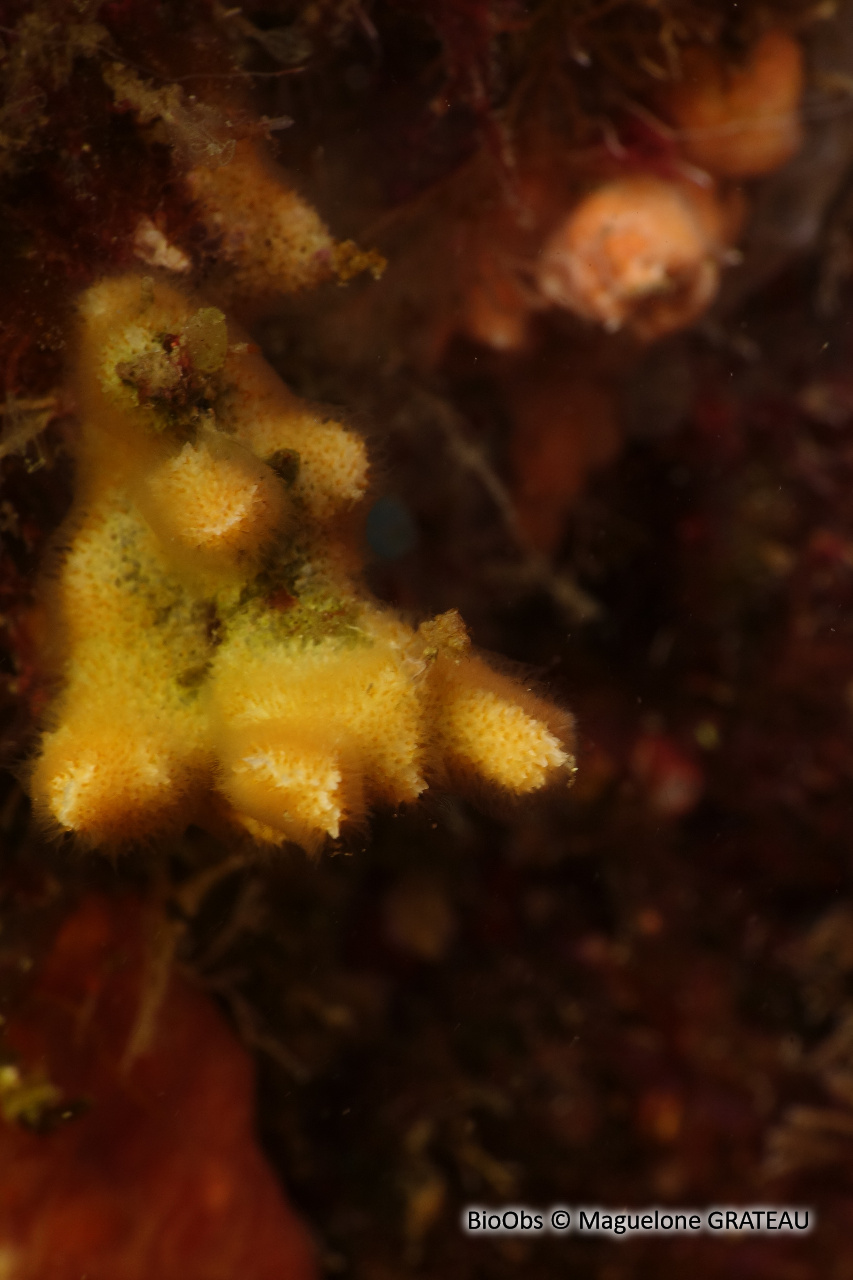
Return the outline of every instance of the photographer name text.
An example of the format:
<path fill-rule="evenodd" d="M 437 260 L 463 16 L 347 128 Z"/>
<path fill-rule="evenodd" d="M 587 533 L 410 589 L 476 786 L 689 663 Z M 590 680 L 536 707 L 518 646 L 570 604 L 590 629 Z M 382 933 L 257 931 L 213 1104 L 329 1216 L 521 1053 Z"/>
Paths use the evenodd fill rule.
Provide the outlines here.
<path fill-rule="evenodd" d="M 546 1209 L 532 1209 L 525 1206 L 512 1205 L 496 1208 L 469 1206 L 464 1209 L 461 1221 L 463 1229 L 469 1234 L 504 1235 L 572 1232 L 580 1234 L 602 1234 L 620 1237 L 641 1234 L 744 1233 L 809 1232 L 815 1224 L 814 1210 L 800 1206 L 720 1206 L 698 1209 L 676 1209 L 657 1207 L 615 1210 L 598 1206 L 571 1207 L 559 1205 Z"/>

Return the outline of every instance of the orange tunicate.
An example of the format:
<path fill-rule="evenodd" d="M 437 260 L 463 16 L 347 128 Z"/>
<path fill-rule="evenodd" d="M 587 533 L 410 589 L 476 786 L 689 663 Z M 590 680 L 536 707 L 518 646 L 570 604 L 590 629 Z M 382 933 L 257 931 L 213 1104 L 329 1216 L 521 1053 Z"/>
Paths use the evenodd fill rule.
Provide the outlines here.
<path fill-rule="evenodd" d="M 718 177 L 743 178 L 768 174 L 787 162 L 803 142 L 799 108 L 803 87 L 803 56 L 800 44 L 788 34 L 776 29 L 767 31 L 750 50 L 747 59 L 739 66 L 729 66 L 718 51 L 695 46 L 684 51 L 681 81 L 665 90 L 660 100 L 661 107 L 678 132 L 681 151 L 691 161 Z"/>
<path fill-rule="evenodd" d="M 544 247 L 537 271 L 538 290 L 551 303 L 565 308 L 614 332 L 628 323 L 642 338 L 651 339 L 689 324 L 706 308 L 717 291 L 722 243 L 725 237 L 725 211 L 714 193 L 687 182 L 673 182 L 650 176 L 629 176 L 604 184 L 587 195 L 558 226 Z"/>

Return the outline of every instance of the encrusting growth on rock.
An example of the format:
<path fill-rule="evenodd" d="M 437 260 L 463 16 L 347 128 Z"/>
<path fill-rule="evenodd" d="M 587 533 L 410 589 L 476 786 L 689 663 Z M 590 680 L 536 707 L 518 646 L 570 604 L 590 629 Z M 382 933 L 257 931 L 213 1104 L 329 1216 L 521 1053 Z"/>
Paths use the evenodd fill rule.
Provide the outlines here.
<path fill-rule="evenodd" d="M 294 396 L 222 312 L 150 277 L 132 274 L 93 285 L 81 298 L 73 386 L 79 417 L 76 500 L 61 534 L 44 589 L 49 654 L 61 683 L 31 776 L 33 799 L 45 820 L 94 844 L 116 845 L 198 822 L 236 824 L 268 843 L 292 840 L 312 850 L 375 804 L 413 801 L 431 782 L 466 789 L 486 784 L 520 796 L 572 771 L 571 720 L 492 669 L 471 651 L 465 627 L 453 611 L 415 630 L 360 595 L 352 581 L 359 564 L 347 517 L 367 489 L 367 460 L 361 438 Z"/>

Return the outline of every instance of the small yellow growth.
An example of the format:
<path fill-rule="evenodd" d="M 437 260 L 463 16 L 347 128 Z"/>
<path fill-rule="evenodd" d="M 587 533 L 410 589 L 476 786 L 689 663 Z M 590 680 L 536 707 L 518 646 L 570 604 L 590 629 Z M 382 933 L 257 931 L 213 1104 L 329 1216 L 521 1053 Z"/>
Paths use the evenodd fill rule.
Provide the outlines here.
<path fill-rule="evenodd" d="M 799 42 L 782 30 L 770 29 L 756 42 L 741 65 L 730 65 L 719 51 L 693 45 L 682 56 L 682 79 L 661 94 L 661 105 L 669 120 L 677 128 L 680 147 L 689 160 L 718 177 L 743 178 L 769 174 L 790 159 L 803 143 L 800 107 L 804 83 L 803 53 Z"/>
<path fill-rule="evenodd" d="M 57 1107 L 62 1101 L 62 1091 L 39 1073 L 23 1075 L 18 1067 L 12 1064 L 0 1065 L 0 1113 L 8 1123 L 21 1123 L 26 1127 L 37 1128 L 45 1115 Z M 0 1280 L 3 1276 L 2 1263 L 2 1252 L 0 1252 Z"/>
<path fill-rule="evenodd" d="M 696 186 L 645 176 L 632 176 L 611 181 L 590 193 L 558 227 L 544 249 L 538 272 L 540 293 L 551 302 L 614 331 L 628 323 L 645 338 L 654 338 L 687 324 L 705 309 L 717 291 L 724 227 L 724 212 L 711 194 Z"/>
<path fill-rule="evenodd" d="M 360 438 L 294 397 L 221 312 L 149 278 L 133 275 L 101 282 L 82 297 L 73 382 L 80 418 L 77 497 L 45 580 L 52 655 L 61 684 L 31 777 L 35 806 L 50 823 L 96 844 L 117 845 L 196 823 L 237 825 L 271 844 L 292 840 L 311 850 L 363 816 L 372 804 L 412 802 L 432 781 L 470 789 L 487 784 L 520 796 L 572 771 L 571 721 L 474 657 L 459 616 L 452 612 L 414 630 L 359 596 L 347 569 L 358 559 L 342 534 L 344 515 L 365 493 L 368 466 Z"/>
<path fill-rule="evenodd" d="M 345 283 L 367 270 L 376 281 L 382 277 L 388 261 L 376 250 L 362 250 L 353 240 L 346 240 L 335 245 L 332 255 L 333 272 L 341 283 Z"/>

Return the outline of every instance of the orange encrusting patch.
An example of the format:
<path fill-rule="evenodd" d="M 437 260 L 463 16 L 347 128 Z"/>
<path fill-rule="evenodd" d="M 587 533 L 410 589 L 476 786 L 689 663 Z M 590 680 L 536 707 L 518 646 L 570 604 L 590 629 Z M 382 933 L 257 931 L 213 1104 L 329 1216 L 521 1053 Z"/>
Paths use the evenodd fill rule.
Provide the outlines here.
<path fill-rule="evenodd" d="M 142 905 L 131 898 L 89 897 L 63 924 L 46 961 L 19 1010 L 10 1017 L 5 1033 L 23 1071 L 42 1071 L 62 1095 L 51 1125 L 37 1133 L 0 1118 L 0 1263 L 5 1280 L 217 1280 L 315 1280 L 317 1269 L 311 1238 L 290 1207 L 254 1139 L 253 1065 L 208 998 L 173 971 L 146 1050 L 127 1065 L 126 1052 L 144 988 L 146 940 Z"/>

